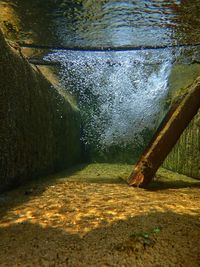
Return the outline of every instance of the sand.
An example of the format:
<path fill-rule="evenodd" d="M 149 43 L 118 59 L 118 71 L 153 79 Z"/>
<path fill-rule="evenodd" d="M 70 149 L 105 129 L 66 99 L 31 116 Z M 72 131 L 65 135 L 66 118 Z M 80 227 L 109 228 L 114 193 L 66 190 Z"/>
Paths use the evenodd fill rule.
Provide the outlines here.
<path fill-rule="evenodd" d="M 196 267 L 200 265 L 200 181 L 195 180 L 163 170 L 159 171 L 155 182 L 153 182 L 148 190 L 128 187 L 124 180 L 128 175 L 132 167 L 128 165 L 93 164 L 86 166 L 80 166 L 52 177 L 40 179 L 0 195 L 0 266 L 70 266 L 74 267 L 91 266 L 105 266 L 164 267 L 173 266 Z"/>

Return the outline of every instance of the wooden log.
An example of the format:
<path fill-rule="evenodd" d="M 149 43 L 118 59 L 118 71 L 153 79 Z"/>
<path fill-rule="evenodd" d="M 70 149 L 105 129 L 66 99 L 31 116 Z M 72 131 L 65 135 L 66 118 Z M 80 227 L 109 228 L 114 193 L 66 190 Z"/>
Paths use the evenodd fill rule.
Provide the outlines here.
<path fill-rule="evenodd" d="M 178 140 L 180 136 L 184 130 L 188 125 L 198 111 L 200 107 L 200 76 L 188 89 L 184 96 L 181 97 L 177 102 L 172 105 L 172 107 L 167 114 L 164 119 L 149 145 L 146 149 L 137 163 L 133 171 L 128 179 L 128 183 L 130 186 L 145 187 L 150 183 L 154 176 L 156 172 L 163 162 L 171 150 Z"/>

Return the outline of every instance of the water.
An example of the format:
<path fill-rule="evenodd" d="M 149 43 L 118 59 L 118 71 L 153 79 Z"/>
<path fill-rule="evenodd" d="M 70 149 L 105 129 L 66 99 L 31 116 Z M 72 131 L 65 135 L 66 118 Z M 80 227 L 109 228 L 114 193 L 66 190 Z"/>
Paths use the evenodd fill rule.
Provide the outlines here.
<path fill-rule="evenodd" d="M 6 2 L 10 2 L 22 19 L 21 32 L 25 32 L 31 39 L 42 44 L 90 46 L 98 46 L 149 45 L 153 45 L 189 43 L 200 43 L 200 21 L 199 17 L 200 9 L 200 0 L 172 0 L 168 1 L 164 0 L 154 0 L 150 1 L 146 0 L 128 0 L 124 1 L 120 0 L 45 0 L 42 1 L 38 0 L 3 0 Z"/>
<path fill-rule="evenodd" d="M 77 97 L 81 112 L 83 129 L 82 140 L 91 155 L 92 160 L 103 161 L 135 161 L 146 146 L 161 122 L 169 107 L 170 95 L 168 83 L 173 63 L 181 51 L 165 49 L 154 51 L 95 52 L 70 52 L 56 51 L 48 55 L 47 59 L 61 62 L 60 76 L 62 84 L 73 94 Z M 77 5 L 72 5 L 65 11 L 68 1 L 56 12 L 55 23 L 58 29 L 57 33 L 61 43 L 67 45 L 98 47 L 133 46 L 146 46 L 167 45 L 188 43 L 188 37 L 185 33 L 191 28 L 189 22 L 181 32 L 179 29 L 179 22 L 186 18 L 182 14 L 183 7 L 180 1 L 101 1 L 97 3 L 93 1 L 76 1 Z M 181 58 L 191 60 L 187 52 L 187 58 L 184 50 Z M 64 10 L 64 16 L 61 20 L 61 15 Z M 197 33 L 197 27 L 192 33 Z"/>
<path fill-rule="evenodd" d="M 77 0 L 75 1 L 63 1 L 59 8 L 54 14 L 55 23 L 57 26 L 57 36 L 62 44 L 85 46 L 113 46 L 136 45 L 156 45 L 178 43 L 198 42 L 200 39 L 200 23 L 199 19 L 200 3 L 198 0 L 186 1 L 170 0 L 172 1 L 155 0 L 151 1 L 143 0 L 128 1 L 112 0 Z"/>
<path fill-rule="evenodd" d="M 63 21 L 59 32 L 59 36 L 63 36 L 63 43 L 70 43 L 74 44 L 74 40 L 77 45 L 93 45 L 91 46 L 102 45 L 114 46 L 117 45 L 131 45 L 129 44 L 143 45 L 151 42 L 151 44 L 157 44 L 159 40 L 158 36 L 162 35 L 162 42 L 169 43 L 170 37 L 167 27 L 168 17 L 172 16 L 166 8 L 165 12 L 162 8 L 163 4 L 160 2 L 160 9 L 156 8 L 159 4 L 154 1 L 147 3 L 147 1 L 101 1 L 97 3 L 93 1 L 83 1 L 82 5 L 75 9 L 71 9 L 70 12 L 65 12 L 66 17 Z M 75 22 L 72 27 L 66 27 L 68 19 L 70 20 L 73 13 Z M 75 32 L 75 35 L 70 33 L 70 31 Z M 163 27 L 159 26 L 163 23 Z"/>
<path fill-rule="evenodd" d="M 61 62 L 61 72 L 60 70 L 61 81 L 64 85 L 72 94 L 77 96 L 82 116 L 83 126 L 83 142 L 88 145 L 105 151 L 114 146 L 126 147 L 129 146 L 135 147 L 139 146 L 144 147 L 154 131 L 159 125 L 166 111 L 166 107 L 164 103 L 168 95 L 168 76 L 170 72 L 172 56 L 171 51 L 165 50 L 161 52 L 156 51 L 152 52 L 115 52 L 105 53 L 101 52 L 97 53 L 89 52 L 68 52 L 64 53 L 59 51 L 48 56 L 47 59 Z"/>
<path fill-rule="evenodd" d="M 193 50 L 189 48 L 183 51 L 166 49 L 143 51 L 103 52 L 52 51 L 44 58 L 51 61 L 59 61 L 61 65 L 59 72 L 61 83 L 70 93 L 76 96 L 81 111 L 82 123 L 82 140 L 86 148 L 86 152 L 90 154 L 92 160 L 111 161 L 132 161 L 136 159 L 148 143 L 170 106 L 170 95 L 169 78 L 173 69 L 173 63 L 176 59 L 181 64 L 188 64 L 199 56 L 199 49 Z M 169 1 L 155 0 L 151 1 L 143 0 L 130 1 L 110 0 L 78 0 L 70 1 L 52 0 L 44 1 L 41 6 L 39 1 L 15 0 L 19 10 L 23 5 L 23 20 L 27 22 L 24 29 L 26 32 L 30 26 L 38 36 L 32 38 L 38 43 L 70 46 L 91 47 L 103 47 L 148 46 L 196 43 L 200 43 L 200 21 L 199 17 L 200 7 L 200 0 L 184 1 L 173 0 Z M 37 21 L 33 18 L 37 13 Z M 26 8 L 28 12 L 24 12 L 24 5 Z"/>

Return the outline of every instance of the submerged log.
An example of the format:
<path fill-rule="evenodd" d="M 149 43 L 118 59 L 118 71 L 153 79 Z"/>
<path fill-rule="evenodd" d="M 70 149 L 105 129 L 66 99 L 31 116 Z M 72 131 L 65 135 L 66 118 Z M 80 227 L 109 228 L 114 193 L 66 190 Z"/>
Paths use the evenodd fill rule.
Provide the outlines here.
<path fill-rule="evenodd" d="M 156 172 L 163 162 L 171 150 L 178 140 L 184 130 L 188 125 L 198 111 L 200 107 L 200 76 L 188 89 L 186 94 L 179 99 L 176 103 L 174 103 L 161 124 L 161 126 L 155 134 L 150 143 L 137 163 L 133 171 L 128 179 L 128 185 L 133 186 L 144 187 L 150 183 L 154 176 Z"/>

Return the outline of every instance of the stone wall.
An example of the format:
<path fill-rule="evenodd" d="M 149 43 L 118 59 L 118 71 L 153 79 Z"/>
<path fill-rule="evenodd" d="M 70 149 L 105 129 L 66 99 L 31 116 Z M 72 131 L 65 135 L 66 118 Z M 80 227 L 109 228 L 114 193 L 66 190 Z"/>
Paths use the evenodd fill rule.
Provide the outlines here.
<path fill-rule="evenodd" d="M 21 183 L 36 176 L 49 174 L 72 165 L 80 160 L 80 116 L 78 108 L 65 95 L 60 93 L 41 73 L 39 69 L 31 67 L 27 60 L 20 55 L 15 49 L 11 48 L 5 41 L 3 35 L 0 30 L 0 127 L 0 191 Z"/>

